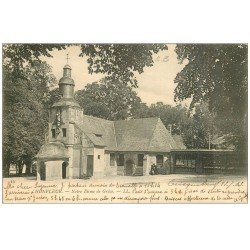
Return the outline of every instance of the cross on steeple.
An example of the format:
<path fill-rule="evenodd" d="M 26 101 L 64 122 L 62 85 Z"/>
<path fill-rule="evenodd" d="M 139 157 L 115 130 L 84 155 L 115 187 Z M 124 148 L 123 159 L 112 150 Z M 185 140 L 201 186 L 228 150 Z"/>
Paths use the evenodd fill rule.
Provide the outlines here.
<path fill-rule="evenodd" d="M 69 57 L 69 53 L 67 53 L 67 58 L 66 56 L 67 63 L 67 65 L 70 58 Z"/>

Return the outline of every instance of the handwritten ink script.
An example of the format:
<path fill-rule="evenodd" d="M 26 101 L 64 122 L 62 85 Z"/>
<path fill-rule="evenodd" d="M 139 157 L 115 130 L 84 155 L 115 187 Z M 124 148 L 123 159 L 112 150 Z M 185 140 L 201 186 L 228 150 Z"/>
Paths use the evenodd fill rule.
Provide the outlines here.
<path fill-rule="evenodd" d="M 4 179 L 3 184 L 3 202 L 6 203 L 247 203 L 247 181 L 244 177 L 243 179 L 233 180 L 218 179 L 215 181 L 209 181 L 205 179 L 204 181 L 194 182 L 174 180 L 168 180 L 165 182 L 157 182 L 157 181 L 141 183 L 127 183 L 124 181 L 76 180 L 45 181 L 10 179 Z"/>

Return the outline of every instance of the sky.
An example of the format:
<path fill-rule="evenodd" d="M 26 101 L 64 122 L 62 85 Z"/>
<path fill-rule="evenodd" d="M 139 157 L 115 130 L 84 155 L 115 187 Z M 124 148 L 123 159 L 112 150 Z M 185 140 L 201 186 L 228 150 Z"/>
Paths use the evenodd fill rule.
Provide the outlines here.
<path fill-rule="evenodd" d="M 144 68 L 143 74 L 135 73 L 138 83 L 138 88 L 135 90 L 142 101 L 149 105 L 157 102 L 161 102 L 175 106 L 174 97 L 174 90 L 176 86 L 174 82 L 176 74 L 182 70 L 185 64 L 178 64 L 176 52 L 174 52 L 175 46 L 174 44 L 168 44 L 168 50 L 159 52 L 158 54 L 153 54 L 154 66 Z M 59 51 L 57 50 L 52 51 L 52 58 L 45 58 L 48 64 L 52 67 L 52 71 L 58 81 L 62 76 L 64 64 L 67 64 L 67 53 L 69 53 L 69 59 L 68 63 L 72 69 L 72 77 L 75 82 L 75 90 L 83 89 L 87 84 L 99 80 L 105 76 L 102 74 L 89 74 L 88 69 L 87 56 L 79 57 L 80 49 L 78 46 L 72 46 L 64 50 Z M 184 101 L 182 105 L 188 104 L 188 101 Z"/>

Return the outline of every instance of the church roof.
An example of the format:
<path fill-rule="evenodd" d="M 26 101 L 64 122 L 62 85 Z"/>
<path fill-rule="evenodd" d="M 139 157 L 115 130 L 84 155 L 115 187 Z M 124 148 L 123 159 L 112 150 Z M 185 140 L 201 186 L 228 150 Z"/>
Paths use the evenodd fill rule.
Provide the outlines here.
<path fill-rule="evenodd" d="M 115 127 L 115 131 L 117 142 L 117 146 L 118 150 L 123 151 L 131 151 L 132 148 L 135 151 L 149 151 L 149 145 L 155 128 L 158 121 L 158 118 L 143 118 L 141 119 L 136 119 L 124 121 L 115 121 L 114 123 Z"/>
<path fill-rule="evenodd" d="M 79 128 L 83 131 L 96 146 L 105 146 L 109 149 L 115 149 L 116 147 L 116 141 L 114 131 L 114 123 L 113 121 L 105 120 L 100 118 L 84 115 L 81 124 L 77 124 Z"/>
<path fill-rule="evenodd" d="M 99 136 L 99 135 L 91 133 L 86 133 L 87 137 L 91 140 L 94 145 L 98 146 L 103 147 L 107 146 L 103 138 L 102 139 L 102 135 Z"/>
<path fill-rule="evenodd" d="M 41 148 L 36 156 L 36 158 L 46 160 L 54 160 L 65 159 L 69 158 L 67 150 L 63 143 L 59 142 L 49 142 L 51 143 L 44 144 Z"/>
<path fill-rule="evenodd" d="M 183 140 L 181 136 L 182 135 L 177 135 L 176 134 L 172 135 L 172 136 L 175 141 L 177 145 L 177 148 L 180 149 L 185 149 L 186 147 L 184 145 Z"/>
<path fill-rule="evenodd" d="M 135 151 L 158 152 L 168 152 L 172 149 L 176 149 L 185 148 L 184 144 L 174 142 L 175 141 L 163 124 L 159 118 L 148 118 L 114 121 L 105 120 L 100 118 L 84 115 L 83 118 L 82 123 L 77 125 L 96 146 L 104 146 L 105 150 L 114 151 Z"/>

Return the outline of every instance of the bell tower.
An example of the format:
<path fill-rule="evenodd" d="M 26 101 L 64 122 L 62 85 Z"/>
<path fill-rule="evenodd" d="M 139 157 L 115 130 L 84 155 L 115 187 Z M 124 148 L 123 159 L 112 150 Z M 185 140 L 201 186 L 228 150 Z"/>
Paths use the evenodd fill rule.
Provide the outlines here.
<path fill-rule="evenodd" d="M 74 97 L 74 89 L 75 85 L 74 81 L 71 77 L 71 73 L 72 69 L 68 63 L 69 58 L 67 53 L 67 64 L 63 68 L 63 75 L 59 82 L 59 90 L 61 94 L 61 99 L 55 103 L 53 105 L 50 110 L 49 127 L 50 131 L 49 132 L 49 141 L 58 141 L 63 143 L 66 145 L 73 145 L 75 142 L 74 135 L 75 133 L 74 124 L 80 123 L 83 116 L 83 110 L 76 101 Z"/>
<path fill-rule="evenodd" d="M 37 156 L 39 160 L 38 173 L 38 178 L 50 179 L 79 178 L 83 172 L 83 152 L 82 135 L 80 127 L 83 119 L 83 110 L 74 98 L 74 89 L 75 85 L 74 81 L 71 77 L 71 68 L 68 63 L 68 54 L 67 56 L 67 63 L 63 69 L 63 75 L 59 82 L 59 89 L 61 93 L 61 98 L 53 104 L 49 111 L 48 135 L 46 138 L 46 142 L 40 150 Z"/>
<path fill-rule="evenodd" d="M 68 53 L 67 56 L 67 64 L 64 66 L 63 71 L 63 76 L 59 81 L 59 89 L 61 93 L 63 98 L 74 98 L 74 88 L 75 86 L 74 81 L 71 77 L 71 68 L 68 64 L 68 59 L 69 61 Z"/>

